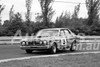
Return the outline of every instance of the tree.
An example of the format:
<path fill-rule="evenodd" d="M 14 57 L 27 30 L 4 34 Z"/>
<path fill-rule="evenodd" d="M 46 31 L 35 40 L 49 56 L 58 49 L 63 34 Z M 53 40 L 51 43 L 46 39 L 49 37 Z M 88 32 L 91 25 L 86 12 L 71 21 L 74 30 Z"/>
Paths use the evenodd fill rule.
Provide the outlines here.
<path fill-rule="evenodd" d="M 63 27 L 63 21 L 62 23 L 59 17 L 57 17 L 55 23 L 55 27 L 58 28 Z"/>
<path fill-rule="evenodd" d="M 55 11 L 53 10 L 52 5 L 52 4 L 54 0 L 39 0 L 42 12 L 41 18 L 44 25 L 44 26 L 49 27 L 49 24 Z"/>
<path fill-rule="evenodd" d="M 27 30 L 27 34 L 28 32 L 30 34 L 32 30 L 30 23 L 31 25 L 31 12 L 32 0 L 26 0 L 26 7 L 27 11 L 25 15 L 26 19 L 25 25 Z"/>
<path fill-rule="evenodd" d="M 100 6 L 100 0 L 86 0 L 86 5 L 88 12 L 88 23 L 86 23 L 90 26 L 97 22 L 99 18 L 99 14 Z M 96 21 L 95 22 L 95 20 L 96 20 Z"/>
<path fill-rule="evenodd" d="M 81 24 L 82 26 L 81 20 L 80 22 L 80 18 L 78 18 L 79 13 L 80 9 L 80 2 L 79 4 L 75 6 L 74 11 L 72 15 L 71 22 L 72 22 L 72 26 L 74 29 L 80 27 Z"/>
<path fill-rule="evenodd" d="M 14 14 L 14 19 L 12 20 L 12 22 L 10 22 L 9 26 L 6 26 L 7 27 L 5 32 L 6 32 L 6 35 L 8 35 L 8 36 L 13 36 L 16 33 L 17 30 L 21 30 L 22 31 L 22 33 L 25 32 L 26 30 L 23 24 L 22 17 L 21 14 L 19 12 L 15 14 Z M 7 25 L 7 23 L 5 25 Z M 9 22 L 8 22 L 9 23 Z"/>
<path fill-rule="evenodd" d="M 71 19 L 70 12 L 69 14 L 66 10 L 65 14 L 63 11 L 59 17 L 57 17 L 55 25 L 55 27 L 63 27 L 70 26 L 70 17 Z"/>
<path fill-rule="evenodd" d="M 10 8 L 9 15 L 9 19 L 11 23 L 14 18 L 14 10 L 13 9 L 14 5 L 12 5 L 12 7 Z"/>
<path fill-rule="evenodd" d="M 42 22 L 42 17 L 41 13 L 36 13 L 36 17 L 35 18 L 36 22 Z"/>
<path fill-rule="evenodd" d="M 5 5 L 1 4 L 0 3 L 0 37 L 2 34 L 4 29 L 2 25 L 1 24 L 2 19 L 1 18 L 2 18 L 1 15 L 2 11 L 5 9 Z"/>
<path fill-rule="evenodd" d="M 0 23 L 1 21 L 1 14 L 5 7 L 5 5 L 1 5 L 0 3 Z"/>
<path fill-rule="evenodd" d="M 2 26 L 2 29 L 0 31 L 2 31 L 1 36 L 6 36 L 8 33 L 8 27 L 10 27 L 11 23 L 9 20 L 5 20 Z"/>
<path fill-rule="evenodd" d="M 80 4 L 79 3 L 76 7 L 75 5 L 73 16 L 72 14 L 72 18 L 77 19 L 78 17 L 79 12 L 80 8 Z"/>
<path fill-rule="evenodd" d="M 84 32 L 82 30 L 84 26 L 83 21 L 86 19 L 76 17 L 78 18 L 76 19 L 77 18 L 72 18 L 72 14 L 71 16 L 70 12 L 65 11 L 67 12 L 63 13 L 58 17 L 57 18 L 55 23 L 55 27 L 59 28 L 60 27 L 68 28 L 72 30 L 73 31 L 75 31 L 73 32 L 77 34 L 79 32 Z"/>
<path fill-rule="evenodd" d="M 31 17 L 31 10 L 32 0 L 26 0 L 26 6 L 27 12 L 25 16 L 26 16 L 26 20 L 29 24 L 30 23 Z"/>

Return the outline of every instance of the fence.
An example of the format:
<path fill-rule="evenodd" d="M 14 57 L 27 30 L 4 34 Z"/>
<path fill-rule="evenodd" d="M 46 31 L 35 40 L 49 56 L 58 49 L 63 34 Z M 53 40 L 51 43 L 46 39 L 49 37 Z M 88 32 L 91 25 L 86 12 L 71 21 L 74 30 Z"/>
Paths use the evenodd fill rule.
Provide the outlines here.
<path fill-rule="evenodd" d="M 82 36 L 80 40 L 80 43 L 100 43 L 100 36 Z"/>
<path fill-rule="evenodd" d="M 15 37 L 12 36 L 8 37 L 0 37 L 0 46 L 2 43 L 2 45 L 15 44 L 20 44 L 21 39 L 25 38 L 25 36 L 21 37 Z M 31 36 L 28 36 L 28 38 L 31 38 Z"/>
<path fill-rule="evenodd" d="M 21 39 L 25 38 L 25 36 L 21 37 L 16 37 L 10 36 L 12 37 L 0 37 L 0 44 L 19 44 L 21 40 Z M 100 36 L 82 36 L 80 40 L 79 39 L 80 43 L 100 43 Z M 28 38 L 30 38 L 29 36 Z"/>

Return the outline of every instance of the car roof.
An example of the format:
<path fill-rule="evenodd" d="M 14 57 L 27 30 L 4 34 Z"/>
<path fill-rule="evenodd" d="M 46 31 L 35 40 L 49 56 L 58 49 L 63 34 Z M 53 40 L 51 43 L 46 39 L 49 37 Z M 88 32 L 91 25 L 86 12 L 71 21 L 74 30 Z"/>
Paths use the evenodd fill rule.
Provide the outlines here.
<path fill-rule="evenodd" d="M 67 28 L 48 28 L 46 29 L 41 29 L 44 30 L 58 30 L 65 29 L 69 29 Z"/>

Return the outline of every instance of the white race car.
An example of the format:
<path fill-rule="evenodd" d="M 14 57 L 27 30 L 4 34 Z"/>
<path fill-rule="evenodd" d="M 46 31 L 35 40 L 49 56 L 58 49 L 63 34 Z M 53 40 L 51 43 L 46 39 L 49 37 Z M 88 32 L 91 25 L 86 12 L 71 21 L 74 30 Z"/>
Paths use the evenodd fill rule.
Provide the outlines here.
<path fill-rule="evenodd" d="M 38 32 L 34 38 L 30 39 L 22 39 L 20 48 L 26 51 L 26 53 L 32 53 L 32 51 L 36 50 L 40 51 L 38 50 L 47 50 L 51 52 L 51 53 L 55 53 L 59 50 L 68 50 L 69 48 L 70 51 L 74 51 L 76 49 L 77 41 L 78 38 L 77 37 L 72 31 L 67 28 L 50 28 L 48 29 L 43 29 Z"/>

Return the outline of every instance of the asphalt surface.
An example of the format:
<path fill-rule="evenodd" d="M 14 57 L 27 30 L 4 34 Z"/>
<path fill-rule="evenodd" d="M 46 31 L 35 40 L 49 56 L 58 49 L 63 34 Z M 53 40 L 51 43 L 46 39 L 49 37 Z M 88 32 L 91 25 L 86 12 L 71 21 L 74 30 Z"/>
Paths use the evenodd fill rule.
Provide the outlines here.
<path fill-rule="evenodd" d="M 18 46 L 14 45 L 0 45 L 0 60 L 3 59 L 15 58 L 19 57 L 23 57 L 24 55 L 24 51 L 20 50 L 19 46 L 17 45 Z M 26 56 L 26 55 L 25 54 L 25 56 Z"/>
<path fill-rule="evenodd" d="M 19 45 L 0 45 L 0 60 L 7 59 L 15 58 L 24 57 L 32 56 L 36 56 L 40 55 L 38 56 L 43 55 L 50 55 L 50 53 L 46 52 L 36 52 L 36 51 L 30 54 L 28 54 L 23 50 L 21 50 Z M 58 52 L 61 53 L 67 53 L 65 52 Z"/>
<path fill-rule="evenodd" d="M 24 50 L 21 50 L 19 45 L 0 45 L 0 60 L 5 59 L 15 58 L 24 57 L 33 56 L 40 55 L 44 55 L 46 53 L 42 53 L 38 52 L 39 53 L 36 52 L 31 54 L 27 54 Z"/>
<path fill-rule="evenodd" d="M 28 54 L 23 50 L 21 50 L 19 45 L 0 45 L 0 60 L 14 58 L 25 57 L 32 56 L 45 55 L 50 55 L 50 53 L 46 52 L 33 52 L 32 54 Z M 78 50 L 76 51 L 74 52 L 82 52 L 93 51 L 95 50 Z M 73 53 L 69 51 L 62 51 L 57 53 L 60 53 L 58 54 L 63 53 Z M 98 51 L 100 51 L 99 49 Z"/>

